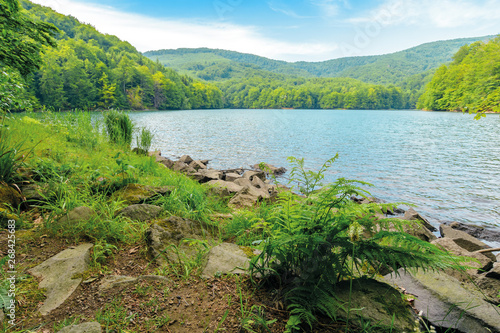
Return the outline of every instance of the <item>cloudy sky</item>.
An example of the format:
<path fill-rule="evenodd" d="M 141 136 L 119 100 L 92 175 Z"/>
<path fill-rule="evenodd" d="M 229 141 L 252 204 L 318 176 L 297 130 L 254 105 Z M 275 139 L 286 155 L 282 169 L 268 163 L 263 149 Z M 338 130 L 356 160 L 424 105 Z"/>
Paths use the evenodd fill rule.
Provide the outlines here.
<path fill-rule="evenodd" d="M 90 23 L 103 33 L 113 34 L 131 43 L 140 51 L 163 49 L 210 47 L 255 54 L 275 59 L 291 61 L 318 61 L 347 56 L 382 54 L 401 50 L 424 43 L 439 40 L 500 34 L 500 0 L 287 0 L 103 0 L 95 1 L 73 0 L 31 0 L 36 3 L 51 7 L 60 13 L 72 15 L 85 23 Z"/>

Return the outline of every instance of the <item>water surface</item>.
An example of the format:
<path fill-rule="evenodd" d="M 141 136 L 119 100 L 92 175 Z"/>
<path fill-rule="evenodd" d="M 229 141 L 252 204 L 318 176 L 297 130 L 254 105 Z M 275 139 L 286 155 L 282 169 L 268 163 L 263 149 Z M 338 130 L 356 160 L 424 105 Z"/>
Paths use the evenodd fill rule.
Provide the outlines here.
<path fill-rule="evenodd" d="M 376 185 L 369 190 L 375 196 L 388 201 L 409 202 L 417 205 L 417 209 L 434 224 L 453 221 L 500 227 L 500 116 L 491 114 L 479 121 L 473 120 L 473 115 L 444 112 L 400 111 L 305 110 L 192 110 L 188 111 L 165 111 L 130 113 L 137 126 L 149 127 L 155 134 L 153 147 L 161 150 L 163 156 L 174 158 L 187 154 L 197 159 L 211 159 L 209 167 L 225 169 L 236 167 L 246 167 L 263 161 L 279 166 L 287 166 L 286 157 L 291 156 L 306 158 L 306 166 L 316 170 L 328 159 L 338 153 L 340 157 L 325 177 L 330 181 L 342 177 L 366 181 Z"/>

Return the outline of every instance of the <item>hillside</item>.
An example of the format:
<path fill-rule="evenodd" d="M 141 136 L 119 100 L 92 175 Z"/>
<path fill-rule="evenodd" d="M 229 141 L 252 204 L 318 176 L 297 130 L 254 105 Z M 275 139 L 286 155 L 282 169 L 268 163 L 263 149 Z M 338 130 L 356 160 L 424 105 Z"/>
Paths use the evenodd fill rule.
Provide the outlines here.
<path fill-rule="evenodd" d="M 99 33 L 92 25 L 83 24 L 73 17 L 60 14 L 51 9 L 22 0 L 21 4 L 34 19 L 53 24 L 60 30 L 56 37 L 58 41 L 56 48 L 46 48 L 42 58 L 42 65 L 39 71 L 26 79 L 32 102 L 36 108 L 45 108 L 57 110 L 109 108 L 142 109 L 154 108 L 165 109 L 215 108 L 222 107 L 222 92 L 212 84 L 198 82 L 188 77 L 180 75 L 176 72 L 146 58 L 131 45 L 115 36 Z"/>
<path fill-rule="evenodd" d="M 426 87 L 425 93 L 421 97 L 418 104 L 420 108 L 431 110 L 456 110 L 476 112 L 500 112 L 500 36 L 486 43 L 479 42 L 464 46 L 453 56 L 454 61 L 448 65 L 442 65 L 436 72 L 431 81 Z"/>
<path fill-rule="evenodd" d="M 261 71 L 269 71 L 265 75 L 271 78 L 275 74 L 298 77 L 349 77 L 376 84 L 399 84 L 410 76 L 419 74 L 437 68 L 442 64 L 451 61 L 453 55 L 461 46 L 481 40 L 486 41 L 495 36 L 484 36 L 482 37 L 458 39 L 428 43 L 402 51 L 385 55 L 341 58 L 320 62 L 297 62 L 293 63 L 269 59 L 255 55 L 223 50 L 206 48 L 148 51 L 143 54 L 154 61 L 158 59 L 163 65 L 174 68 L 180 72 L 208 81 L 221 81 L 233 78 L 250 77 L 258 75 L 262 75 Z"/>

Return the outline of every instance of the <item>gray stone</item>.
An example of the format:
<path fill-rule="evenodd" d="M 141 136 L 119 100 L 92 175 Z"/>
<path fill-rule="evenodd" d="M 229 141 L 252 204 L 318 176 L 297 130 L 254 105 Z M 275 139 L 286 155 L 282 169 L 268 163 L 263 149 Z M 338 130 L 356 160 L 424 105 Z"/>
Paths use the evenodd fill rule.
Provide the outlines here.
<path fill-rule="evenodd" d="M 169 169 L 173 169 L 174 163 L 173 161 L 165 157 L 161 157 L 159 160 L 157 157 L 157 162 L 163 165 Z"/>
<path fill-rule="evenodd" d="M 207 263 L 202 273 L 202 278 L 210 278 L 220 274 L 241 274 L 245 273 L 249 266 L 249 262 L 250 260 L 242 249 L 238 245 L 230 243 L 223 243 L 211 249 L 208 255 Z"/>
<path fill-rule="evenodd" d="M 225 176 L 225 180 L 229 182 L 233 182 L 238 179 L 243 177 L 239 174 L 235 173 L 227 173 Z"/>
<path fill-rule="evenodd" d="M 184 252 L 186 255 L 191 256 L 196 254 L 196 249 L 181 241 L 186 238 L 193 239 L 202 239 L 204 232 L 199 222 L 174 216 L 172 216 L 154 224 L 146 231 L 145 236 L 149 254 L 160 266 L 166 264 L 170 261 L 179 261 L 179 254 L 172 248 L 172 244 L 176 246 L 178 251 Z"/>
<path fill-rule="evenodd" d="M 487 274 L 484 274 L 474 279 L 476 284 L 484 295 L 486 296 L 486 300 L 494 304 L 499 305 L 500 303 L 500 280 L 496 278 L 492 278 L 487 276 Z M 500 313 L 498 319 L 500 322 Z"/>
<path fill-rule="evenodd" d="M 352 280 L 352 291 L 350 285 L 350 281 L 344 281 L 338 284 L 335 289 L 335 297 L 342 307 L 337 310 L 338 319 L 347 319 L 347 313 L 345 310 L 349 308 L 349 297 L 350 299 L 350 308 L 349 321 L 360 325 L 369 321 L 383 327 L 389 328 L 393 332 L 413 332 L 417 326 L 415 317 L 410 306 L 404 302 L 399 291 L 387 284 L 371 279 L 364 278 Z"/>
<path fill-rule="evenodd" d="M 190 168 L 188 164 L 183 162 L 179 160 L 180 161 L 176 161 L 172 167 L 172 170 L 180 172 L 187 172 Z"/>
<path fill-rule="evenodd" d="M 266 173 L 263 171 L 259 171 L 247 170 L 249 171 L 245 171 L 243 175 L 243 178 L 249 179 L 250 181 L 255 177 L 257 177 L 264 181 L 266 180 Z"/>
<path fill-rule="evenodd" d="M 210 169 L 201 169 L 197 172 L 203 176 L 199 182 L 201 183 L 205 183 L 210 181 L 213 180 L 218 180 L 222 178 L 222 172 L 218 170 Z"/>
<path fill-rule="evenodd" d="M 441 224 L 439 228 L 442 237 L 450 238 L 454 240 L 454 242 L 463 248 L 470 252 L 472 252 L 484 249 L 491 248 L 487 245 L 474 237 L 463 231 L 455 229 L 447 225 Z M 493 261 L 496 261 L 496 256 L 492 253 L 485 252 L 487 253 L 482 253 Z"/>
<path fill-rule="evenodd" d="M 431 231 L 437 231 L 437 228 L 431 225 L 428 221 L 428 220 L 423 217 L 417 212 L 412 208 L 410 208 L 410 209 L 406 211 L 403 218 L 407 220 L 418 220 L 422 221 L 425 227 Z"/>
<path fill-rule="evenodd" d="M 200 161 L 197 160 L 190 162 L 189 166 L 198 171 L 198 170 L 202 169 L 206 169 L 208 167 Z"/>
<path fill-rule="evenodd" d="M 461 282 L 445 273 L 429 271 L 424 272 L 420 271 L 411 274 L 407 273 L 401 268 L 398 275 L 386 276 L 385 280 L 392 284 L 405 288 L 406 292 L 415 296 L 414 307 L 433 325 L 437 327 L 457 329 L 461 332 L 488 333 L 500 331 L 500 316 L 495 306 L 483 300 L 482 294 L 477 289 L 469 288 Z"/>
<path fill-rule="evenodd" d="M 144 204 L 134 204 L 136 205 L 131 205 L 119 211 L 117 215 L 129 218 L 136 221 L 143 221 L 152 220 L 158 217 L 162 210 L 162 208 L 154 205 Z"/>
<path fill-rule="evenodd" d="M 94 218 L 96 214 L 95 213 L 91 208 L 82 206 L 83 207 L 79 207 L 75 208 L 59 219 L 58 223 L 71 223 L 83 221 L 88 221 Z"/>
<path fill-rule="evenodd" d="M 228 206 L 235 209 L 247 207 L 251 207 L 253 206 L 263 199 L 270 199 L 270 193 L 256 188 L 252 186 L 248 187 L 248 185 L 241 190 L 228 202 Z"/>
<path fill-rule="evenodd" d="M 102 332 L 101 325 L 97 322 L 87 322 L 82 324 L 76 325 L 67 326 L 57 332 L 59 333 L 100 333 Z"/>
<path fill-rule="evenodd" d="M 268 185 L 267 185 L 258 177 L 253 177 L 252 181 L 251 179 L 251 184 L 255 187 L 264 191 L 268 192 Z"/>
<path fill-rule="evenodd" d="M 414 223 L 409 225 L 405 225 L 403 228 L 404 231 L 409 234 L 427 242 L 431 242 L 437 239 L 437 237 L 428 229 L 422 224 L 420 220 L 413 220 L 411 220 L 416 222 Z"/>
<path fill-rule="evenodd" d="M 282 175 L 282 174 L 286 173 L 287 170 L 283 167 L 277 167 L 273 165 L 265 163 L 264 162 L 264 166 L 262 170 L 260 164 L 256 164 L 251 167 L 257 170 L 261 170 L 265 172 L 270 174 L 274 174 L 276 176 Z"/>
<path fill-rule="evenodd" d="M 477 268 L 466 271 L 470 274 L 477 274 L 486 271 L 490 270 L 493 266 L 492 260 L 480 253 L 474 252 L 470 252 L 461 247 L 455 243 L 453 239 L 447 238 L 439 238 L 432 242 L 431 243 L 440 247 L 456 256 L 460 256 L 472 258 L 476 259 L 479 263 L 473 262 L 463 262 L 463 264 Z M 450 271 L 455 277 L 460 278 L 462 273 L 455 271 Z M 468 280 L 468 277 L 464 279 Z"/>
<path fill-rule="evenodd" d="M 82 281 L 82 278 L 78 276 L 88 269 L 90 254 L 90 250 L 94 244 L 82 244 L 75 248 L 69 248 L 52 257 L 27 272 L 40 279 L 39 288 L 46 288 L 46 299 L 38 311 L 45 316 L 58 307 L 73 293 Z"/>
<path fill-rule="evenodd" d="M 206 183 L 208 185 L 213 187 L 213 192 L 217 194 L 222 197 L 226 197 L 230 195 L 238 192 L 242 190 L 244 188 L 232 182 L 220 180 L 213 180 Z"/>
<path fill-rule="evenodd" d="M 243 187 L 249 187 L 253 186 L 250 180 L 246 178 L 239 178 L 235 180 L 234 179 L 234 183 Z"/>
<path fill-rule="evenodd" d="M 187 164 L 189 164 L 194 161 L 193 160 L 189 155 L 184 155 L 179 159 L 179 163 L 180 162 Z"/>
<path fill-rule="evenodd" d="M 499 279 L 500 281 L 500 264 L 499 262 L 495 262 L 497 263 L 494 263 L 493 267 L 490 271 L 486 273 L 486 277 L 497 279 Z M 499 292 L 500 294 L 500 291 Z"/>
<path fill-rule="evenodd" d="M 488 229 L 484 227 L 466 224 L 461 223 L 457 222 L 453 222 L 449 225 L 454 229 L 463 231 L 472 236 L 478 239 L 489 241 L 500 241 L 500 231 Z"/>

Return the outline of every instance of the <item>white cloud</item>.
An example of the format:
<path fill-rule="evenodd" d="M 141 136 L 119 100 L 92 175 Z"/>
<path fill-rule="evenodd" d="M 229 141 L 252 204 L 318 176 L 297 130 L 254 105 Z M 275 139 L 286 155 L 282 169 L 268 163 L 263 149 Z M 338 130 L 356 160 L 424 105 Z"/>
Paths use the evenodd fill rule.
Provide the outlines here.
<path fill-rule="evenodd" d="M 339 12 L 339 7 L 338 3 L 340 2 L 344 4 L 344 6 L 348 7 L 348 3 L 347 0 L 310 0 L 311 4 L 315 6 L 319 7 L 322 16 L 331 17 L 337 16 Z"/>
<path fill-rule="evenodd" d="M 500 20 L 500 0 L 476 1 L 466 0 L 389 0 L 379 7 L 371 11 L 366 15 L 352 18 L 347 21 L 353 23 L 363 23 L 377 21 L 383 25 L 398 25 L 400 24 L 430 26 L 436 28 L 454 28 L 474 25 L 476 28 L 483 25 L 489 25 L 494 21 Z"/>
<path fill-rule="evenodd" d="M 122 12 L 110 7 L 83 3 L 72 0 L 32 0 L 42 5 L 48 6 L 63 14 L 74 16 L 82 22 L 91 24 L 101 32 L 115 35 L 129 42 L 142 52 L 150 50 L 165 49 L 207 47 L 225 49 L 255 54 L 275 59 L 294 61 L 307 59 L 314 60 L 322 60 L 330 58 L 333 51 L 337 49 L 335 45 L 319 43 L 294 43 L 276 40 L 262 35 L 256 27 L 243 26 L 227 23 L 202 21 L 194 22 L 186 20 L 158 19 L 140 15 Z"/>
<path fill-rule="evenodd" d="M 294 18 L 302 19 L 307 18 L 313 18 L 310 16 L 306 16 L 300 15 L 288 7 L 288 6 L 281 3 L 278 3 L 274 1 L 268 2 L 268 4 L 270 9 L 274 11 L 291 17 Z"/>

